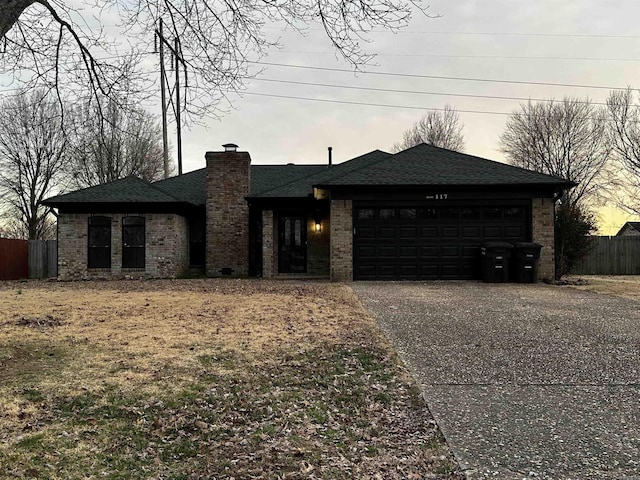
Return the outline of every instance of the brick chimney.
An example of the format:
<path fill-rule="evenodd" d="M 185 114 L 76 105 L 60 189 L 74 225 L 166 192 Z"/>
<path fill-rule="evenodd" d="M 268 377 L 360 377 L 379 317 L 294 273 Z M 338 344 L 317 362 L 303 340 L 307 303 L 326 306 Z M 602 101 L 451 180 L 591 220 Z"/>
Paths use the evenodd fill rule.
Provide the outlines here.
<path fill-rule="evenodd" d="M 248 152 L 238 152 L 236 144 L 225 144 L 223 152 L 209 152 L 205 153 L 206 163 L 206 186 L 207 190 L 206 211 L 206 276 L 248 276 L 249 246 L 249 210 L 246 198 L 250 192 L 250 167 L 251 159 Z"/>

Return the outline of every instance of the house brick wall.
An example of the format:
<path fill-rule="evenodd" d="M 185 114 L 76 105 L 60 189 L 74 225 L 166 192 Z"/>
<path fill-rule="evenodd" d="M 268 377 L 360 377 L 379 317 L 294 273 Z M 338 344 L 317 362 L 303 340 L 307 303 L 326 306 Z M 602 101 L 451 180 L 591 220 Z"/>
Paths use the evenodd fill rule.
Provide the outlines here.
<path fill-rule="evenodd" d="M 541 253 L 539 263 L 539 269 L 538 276 L 540 280 L 545 279 L 553 279 L 555 276 L 555 257 L 554 234 L 555 204 L 551 198 L 534 198 L 532 201 L 532 241 L 542 245 Z"/>
<path fill-rule="evenodd" d="M 352 281 L 353 277 L 353 231 L 352 200 L 332 200 L 330 211 L 330 277 L 332 281 Z"/>
<path fill-rule="evenodd" d="M 174 278 L 183 274 L 188 270 L 189 262 L 188 224 L 186 218 L 175 214 L 139 214 L 145 218 L 145 269 L 132 269 L 122 268 L 122 218 L 129 215 L 115 213 L 99 215 L 111 218 L 111 269 L 91 269 L 87 268 L 88 234 L 88 219 L 92 214 L 84 214 L 59 214 L 58 219 L 58 278 L 62 280 L 136 278 Z"/>
<path fill-rule="evenodd" d="M 222 269 L 232 269 L 232 276 L 247 276 L 249 268 L 249 208 L 246 199 L 250 192 L 250 166 L 251 158 L 247 152 L 207 152 L 205 156 L 207 165 L 206 182 L 207 193 L 206 208 L 206 216 L 207 220 L 206 231 L 207 244 L 206 249 L 206 272 L 208 276 L 222 276 Z"/>
<path fill-rule="evenodd" d="M 314 276 L 318 276 L 329 277 L 330 273 L 330 220 L 328 213 L 321 218 L 321 232 L 315 232 L 315 219 L 310 215 L 307 221 L 307 274 Z"/>
<path fill-rule="evenodd" d="M 264 210 L 262 214 L 262 276 L 265 278 L 273 277 L 276 272 L 277 258 L 277 243 L 276 230 L 274 226 L 274 215 L 272 210 Z"/>

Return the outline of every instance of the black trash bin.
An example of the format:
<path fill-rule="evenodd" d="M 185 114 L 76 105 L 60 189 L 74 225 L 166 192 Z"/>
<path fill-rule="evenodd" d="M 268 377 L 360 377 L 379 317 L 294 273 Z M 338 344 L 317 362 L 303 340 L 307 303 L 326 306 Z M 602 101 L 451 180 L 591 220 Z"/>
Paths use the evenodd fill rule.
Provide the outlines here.
<path fill-rule="evenodd" d="M 518 283 L 537 283 L 538 279 L 538 265 L 542 246 L 536 243 L 526 242 L 516 242 L 512 251 L 511 262 L 512 267 L 511 276 L 511 281 Z"/>
<path fill-rule="evenodd" d="M 509 281 L 509 260 L 513 247 L 510 243 L 502 242 L 488 242 L 482 245 L 481 250 L 482 281 L 488 283 L 504 283 Z"/>

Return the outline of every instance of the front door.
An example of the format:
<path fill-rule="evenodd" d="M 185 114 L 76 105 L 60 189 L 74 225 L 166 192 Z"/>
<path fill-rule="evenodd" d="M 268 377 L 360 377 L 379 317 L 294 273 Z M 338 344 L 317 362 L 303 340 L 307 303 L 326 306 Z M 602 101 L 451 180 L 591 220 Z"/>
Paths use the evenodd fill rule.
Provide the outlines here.
<path fill-rule="evenodd" d="M 304 216 L 281 216 L 279 222 L 279 229 L 278 268 L 279 273 L 306 273 L 307 269 L 306 226 L 306 220 Z"/>

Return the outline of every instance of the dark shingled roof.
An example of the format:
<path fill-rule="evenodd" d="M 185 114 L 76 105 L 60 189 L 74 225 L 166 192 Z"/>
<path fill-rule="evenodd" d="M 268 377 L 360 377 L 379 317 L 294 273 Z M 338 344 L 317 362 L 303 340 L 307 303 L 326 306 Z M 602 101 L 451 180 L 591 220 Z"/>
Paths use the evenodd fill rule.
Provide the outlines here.
<path fill-rule="evenodd" d="M 327 170 L 326 165 L 252 165 L 250 169 L 251 175 L 251 196 L 261 196 L 262 192 L 268 191 L 280 185 L 286 185 L 297 181 L 302 178 L 311 176 L 317 172 Z M 152 185 L 162 190 L 178 200 L 198 205 L 204 205 L 206 201 L 206 169 L 202 168 L 183 175 L 155 182 Z M 292 196 L 307 196 L 306 191 Z"/>
<path fill-rule="evenodd" d="M 640 233 L 640 222 L 635 222 L 629 221 L 631 222 L 626 222 L 620 229 L 617 233 L 616 236 L 618 236 L 622 235 L 624 231 L 628 228 L 632 230 L 634 230 Z"/>
<path fill-rule="evenodd" d="M 174 203 L 178 200 L 174 197 L 157 188 L 144 180 L 134 177 L 128 177 L 111 182 L 83 189 L 60 195 L 47 199 L 44 203 L 50 205 L 59 205 L 77 203 L 127 203 L 131 202 L 150 203 Z"/>
<path fill-rule="evenodd" d="M 561 178 L 546 175 L 490 160 L 428 145 L 422 144 L 393 155 L 379 150 L 374 151 L 340 164 L 329 167 L 325 165 L 251 165 L 251 198 L 303 198 L 313 194 L 313 186 L 328 187 L 388 186 L 498 186 L 515 185 L 572 187 L 573 183 Z M 93 203 L 108 202 L 185 203 L 203 206 L 206 202 L 206 169 L 202 168 L 183 175 L 151 183 L 132 177 L 62 195 L 48 199 L 45 203 L 53 206 L 74 203 Z"/>
<path fill-rule="evenodd" d="M 271 196 L 267 192 L 296 183 L 302 179 L 312 176 L 317 173 L 327 170 L 327 165 L 253 165 L 251 168 L 251 197 Z M 295 191 L 293 195 L 282 195 L 284 196 L 303 197 L 312 192 L 308 190 L 306 191 Z"/>
<path fill-rule="evenodd" d="M 197 205 L 204 205 L 206 202 L 206 168 L 201 169 L 186 173 L 180 176 L 176 176 L 154 182 L 151 185 L 163 191 L 174 198 L 180 201 Z"/>
<path fill-rule="evenodd" d="M 294 181 L 275 185 L 270 189 L 253 193 L 252 191 L 252 196 L 257 197 L 281 198 L 285 197 L 305 197 L 313 193 L 313 186 L 350 173 L 368 167 L 389 157 L 392 154 L 376 150 L 369 153 L 340 164 L 336 164 L 329 167 L 326 165 L 316 166 L 317 171 L 311 175 L 307 175 Z"/>
<path fill-rule="evenodd" d="M 321 186 L 367 186 L 371 185 L 392 186 L 425 186 L 452 185 L 467 186 L 514 185 L 555 185 L 572 186 L 573 184 L 561 178 L 543 174 L 482 158 L 424 144 L 421 144 L 395 154 L 386 161 L 377 163 L 367 168 L 358 170 L 317 184 Z"/>

